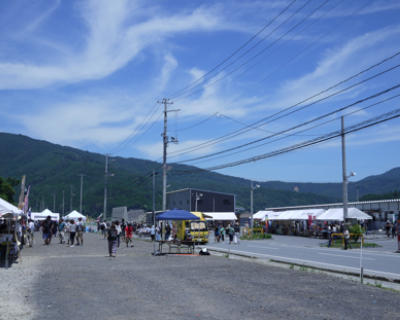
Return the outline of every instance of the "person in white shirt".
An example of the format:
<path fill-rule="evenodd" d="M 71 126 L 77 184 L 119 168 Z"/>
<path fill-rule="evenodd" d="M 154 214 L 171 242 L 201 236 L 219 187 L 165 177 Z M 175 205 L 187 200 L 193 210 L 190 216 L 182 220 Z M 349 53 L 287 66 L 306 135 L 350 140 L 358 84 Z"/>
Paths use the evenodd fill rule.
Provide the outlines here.
<path fill-rule="evenodd" d="M 117 234 L 117 247 L 121 246 L 120 245 L 120 238 L 122 230 L 120 224 L 118 220 L 115 223 L 116 230 Z"/>
<path fill-rule="evenodd" d="M 85 230 L 85 226 L 84 221 L 83 223 L 81 216 L 79 219 L 78 217 L 78 221 L 76 224 L 76 239 L 77 243 L 76 246 L 80 246 L 81 244 L 83 247 L 83 234 Z"/>
<path fill-rule="evenodd" d="M 28 228 L 26 233 L 26 237 L 27 247 L 32 247 L 33 245 L 33 234 L 35 229 L 35 225 L 33 221 L 34 220 L 29 219 Z"/>

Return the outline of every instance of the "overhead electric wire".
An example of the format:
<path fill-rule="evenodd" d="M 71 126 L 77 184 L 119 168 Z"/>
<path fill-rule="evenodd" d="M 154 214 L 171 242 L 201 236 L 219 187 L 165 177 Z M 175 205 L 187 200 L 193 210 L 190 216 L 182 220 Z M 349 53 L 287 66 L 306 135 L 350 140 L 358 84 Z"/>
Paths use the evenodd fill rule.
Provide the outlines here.
<path fill-rule="evenodd" d="M 357 101 L 346 106 L 317 117 L 308 121 L 302 123 L 298 125 L 266 137 L 261 138 L 254 141 L 249 142 L 245 144 L 211 154 L 199 157 L 181 161 L 177 163 L 185 163 L 193 161 L 207 158 L 224 153 L 235 150 L 257 143 L 286 132 L 291 131 L 304 126 L 327 117 L 359 104 L 372 99 L 378 97 L 391 91 L 399 88 L 400 84 L 397 85 L 375 94 L 363 99 Z M 286 136 L 279 139 L 288 138 Z M 389 99 L 382 101 L 383 103 Z M 375 106 L 381 102 L 374 104 Z"/>
<path fill-rule="evenodd" d="M 302 130 L 292 134 L 282 137 L 276 139 L 271 141 L 265 142 L 256 146 L 249 147 L 249 148 L 231 153 L 229 155 L 221 156 L 216 158 L 200 161 L 195 164 L 200 163 L 208 161 L 214 161 L 218 159 L 244 152 L 275 142 L 285 139 L 291 136 L 296 136 L 296 134 L 308 131 L 327 124 L 337 120 L 339 118 L 335 118 Z M 355 113 L 360 112 L 388 101 L 398 97 L 400 97 L 400 93 L 396 95 L 386 99 L 351 112 L 348 113 L 344 116 L 348 116 Z M 348 106 L 322 116 L 309 121 L 307 123 L 301 124 L 286 130 L 283 132 L 294 130 L 305 125 L 319 120 L 333 114 L 346 109 L 352 106 Z M 261 140 L 265 140 L 268 138 L 278 135 L 276 134 Z M 180 163 L 182 162 L 177 162 Z"/>
<path fill-rule="evenodd" d="M 270 73 L 265 77 L 258 82 L 252 89 L 253 89 L 259 85 L 269 77 L 283 68 L 291 62 L 307 51 L 331 32 L 349 19 L 361 10 L 373 0 L 370 0 L 364 5 L 343 20 L 308 46 L 303 50 L 290 59 L 285 63 Z M 343 0 L 321 16 L 308 26 L 306 27 L 290 39 L 288 40 L 269 55 L 268 55 L 250 68 L 246 70 L 231 81 L 236 79 L 253 68 L 264 60 L 273 53 L 280 49 L 282 47 L 289 41 L 296 37 L 316 22 L 329 12 L 334 9 L 343 2 Z M 177 131 L 182 131 L 191 129 L 209 120 L 215 116 L 215 112 L 214 114 L 208 117 L 204 120 L 199 123 L 183 129 Z M 227 107 L 248 92 L 245 92 L 235 98 L 218 111 L 219 112 Z M 220 89 L 200 101 L 203 101 L 211 96 L 220 90 Z M 200 102 L 197 102 L 189 108 L 194 106 Z"/>
<path fill-rule="evenodd" d="M 201 89 L 178 99 L 175 99 L 175 101 L 179 101 L 187 98 L 194 95 L 215 84 L 219 82 L 230 75 L 243 67 L 252 61 L 263 53 L 272 46 L 283 38 L 289 33 L 305 21 L 313 14 L 326 4 L 330 0 L 327 0 L 323 3 L 313 11 L 306 16 L 299 22 L 297 24 L 275 40 L 266 47 L 245 62 L 240 65 L 228 73 L 219 78 L 213 82 L 205 86 Z M 272 34 L 287 22 L 305 6 L 312 0 L 310 0 L 301 7 L 289 17 L 280 25 L 269 34 L 268 36 Z M 218 74 L 225 70 L 234 63 L 240 59 L 249 52 L 257 46 L 260 42 L 259 42 L 249 50 L 242 55 L 227 66 L 225 67 L 216 74 Z M 199 86 L 202 84 L 198 84 L 194 88 Z"/>
<path fill-rule="evenodd" d="M 311 140 L 288 147 L 254 157 L 249 158 L 223 165 L 206 168 L 206 170 L 212 170 L 212 171 L 235 166 L 268 158 L 296 150 L 319 143 L 336 138 L 342 135 L 341 131 L 339 130 Z M 370 119 L 349 127 L 343 131 L 346 134 L 352 133 L 387 121 L 400 117 L 400 108 L 399 108 L 392 111 Z"/>
<path fill-rule="evenodd" d="M 203 79 L 208 75 L 214 71 L 226 62 L 241 50 L 253 40 L 262 32 L 268 27 L 277 19 L 297 1 L 298 0 L 294 0 L 287 6 L 276 16 L 266 25 L 258 32 L 245 43 L 234 52 L 215 67 L 186 87 L 173 94 L 169 99 L 173 99 L 180 94 L 195 84 Z"/>
<path fill-rule="evenodd" d="M 112 154 L 117 152 L 117 150 L 120 151 L 122 151 L 118 149 L 126 148 L 127 147 L 122 147 L 139 129 L 142 125 L 145 127 L 150 120 L 154 115 L 157 110 L 157 107 L 155 110 L 155 107 L 159 104 L 155 103 L 151 109 L 148 114 L 142 121 L 124 141 L 120 143 L 120 144 L 109 151 L 108 154 Z M 148 120 L 146 120 L 149 116 L 152 112 L 154 112 L 153 113 Z M 143 125 L 143 124 L 145 121 L 147 122 Z"/>
<path fill-rule="evenodd" d="M 209 172 L 222 169 L 229 167 L 232 167 L 269 158 L 314 145 L 320 143 L 328 141 L 341 136 L 342 134 L 341 129 L 322 136 L 297 144 L 260 155 L 237 161 L 207 168 L 203 169 L 198 169 L 189 171 L 181 171 L 181 175 L 197 173 L 204 172 Z M 400 117 L 400 108 L 388 112 L 364 121 L 344 129 L 344 134 L 348 134 L 392 120 L 396 118 Z"/>
<path fill-rule="evenodd" d="M 275 113 L 256 122 L 251 125 L 251 129 L 247 129 L 243 128 L 224 135 L 222 136 L 200 144 L 170 153 L 171 154 L 180 152 L 179 154 L 172 156 L 175 157 L 188 152 L 186 151 L 195 151 L 200 149 L 226 140 L 232 138 L 273 121 L 280 119 L 282 116 L 267 122 L 264 122 L 282 113 L 294 108 L 299 105 L 312 99 L 324 93 L 329 91 L 338 86 L 366 72 L 399 55 L 400 52 L 397 53 L 362 71 L 316 94 L 293 105 Z M 400 66 L 400 64 L 395 66 L 368 78 L 358 82 L 334 93 L 304 106 L 284 115 L 284 116 L 289 115 L 293 113 L 308 107 L 351 89 L 361 84 L 373 79 L 397 68 Z"/>

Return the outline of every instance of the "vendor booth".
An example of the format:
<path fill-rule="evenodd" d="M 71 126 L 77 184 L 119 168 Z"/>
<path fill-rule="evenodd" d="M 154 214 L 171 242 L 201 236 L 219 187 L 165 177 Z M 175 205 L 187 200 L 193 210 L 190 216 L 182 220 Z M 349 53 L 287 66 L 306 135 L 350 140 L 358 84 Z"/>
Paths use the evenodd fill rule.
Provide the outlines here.
<path fill-rule="evenodd" d="M 237 220 L 237 218 L 234 212 L 204 212 L 204 216 L 206 220 L 218 220 L 216 221 L 228 220 L 230 221 Z"/>
<path fill-rule="evenodd" d="M 317 217 L 316 219 L 322 221 L 343 221 L 343 208 L 338 208 L 336 209 L 330 209 L 328 210 L 323 214 Z M 356 208 L 348 208 L 348 213 L 347 218 L 349 219 L 366 220 L 371 219 L 373 218 L 360 210 Z"/>
<path fill-rule="evenodd" d="M 85 224 L 86 222 L 86 216 L 85 216 L 81 214 L 75 210 L 73 211 L 69 214 L 66 217 L 65 215 L 65 219 L 69 220 L 73 219 L 72 220 L 78 221 L 79 218 L 82 218 L 82 220 Z"/>
<path fill-rule="evenodd" d="M 59 213 L 54 213 L 49 210 L 50 209 L 46 209 L 42 212 L 32 212 L 30 218 L 35 221 L 40 220 L 38 221 L 42 221 L 45 220 L 49 215 L 51 218 L 51 220 L 59 220 Z"/>
<path fill-rule="evenodd" d="M 17 221 L 24 215 L 22 210 L 19 209 L 13 205 L 4 200 L 0 198 L 0 250 L 0 260 L 5 260 L 5 267 L 7 268 L 9 264 L 9 259 L 10 255 L 15 260 L 19 255 L 19 242 L 17 237 L 15 233 L 15 227 L 17 224 L 21 225 L 21 221 Z"/>

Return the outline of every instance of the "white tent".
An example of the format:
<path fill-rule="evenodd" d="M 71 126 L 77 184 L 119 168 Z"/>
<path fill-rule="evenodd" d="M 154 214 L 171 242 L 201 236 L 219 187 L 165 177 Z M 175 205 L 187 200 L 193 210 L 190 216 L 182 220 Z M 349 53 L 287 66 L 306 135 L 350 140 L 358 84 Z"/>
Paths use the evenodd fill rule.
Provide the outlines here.
<path fill-rule="evenodd" d="M 34 220 L 44 220 L 49 216 L 51 216 L 51 219 L 54 220 L 59 220 L 59 213 L 54 213 L 49 210 L 50 209 L 46 209 L 42 212 L 32 212 L 31 215 L 31 219 Z"/>
<path fill-rule="evenodd" d="M 73 211 L 64 218 L 68 219 L 72 219 L 76 221 L 80 218 L 82 218 L 82 221 L 85 222 L 86 222 L 86 217 L 75 210 Z"/>
<path fill-rule="evenodd" d="M 253 215 L 253 219 L 264 219 L 265 221 L 265 216 L 267 215 L 269 216 L 275 214 L 275 212 L 273 211 L 259 211 Z"/>
<path fill-rule="evenodd" d="M 330 209 L 328 210 L 323 214 L 318 217 L 317 216 L 317 220 L 324 221 L 332 220 L 337 221 L 343 221 L 343 208 L 339 208 L 335 209 Z M 368 219 L 372 219 L 372 217 L 368 215 L 356 208 L 348 208 L 348 218 L 351 219 L 363 220 Z"/>
<path fill-rule="evenodd" d="M 0 198 L 0 217 L 4 217 L 3 218 L 11 215 L 15 216 L 22 215 L 23 213 L 23 211 L 19 209 L 15 206 L 4 200 Z"/>
<path fill-rule="evenodd" d="M 237 218 L 234 212 L 204 212 L 205 219 L 208 220 L 237 220 Z"/>
<path fill-rule="evenodd" d="M 281 214 L 284 212 L 277 212 L 269 211 L 270 213 L 268 215 L 268 220 L 277 220 L 280 215 Z M 261 221 L 265 221 L 265 215 L 261 220 Z"/>

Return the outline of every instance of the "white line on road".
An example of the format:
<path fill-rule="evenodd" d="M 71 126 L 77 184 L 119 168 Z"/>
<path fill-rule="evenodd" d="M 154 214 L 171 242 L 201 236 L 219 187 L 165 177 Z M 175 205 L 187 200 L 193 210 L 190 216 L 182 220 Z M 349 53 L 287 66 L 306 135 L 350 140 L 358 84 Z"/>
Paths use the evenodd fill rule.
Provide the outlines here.
<path fill-rule="evenodd" d="M 251 247 L 258 248 L 267 249 L 278 250 L 278 248 L 265 247 L 257 246 L 249 246 L 249 245 L 246 247 Z"/>
<path fill-rule="evenodd" d="M 360 259 L 359 255 L 358 257 L 355 257 L 344 255 L 329 254 L 325 253 L 318 253 L 322 255 L 336 256 L 349 258 Z M 377 259 L 367 258 L 363 257 L 362 260 L 375 260 Z"/>

